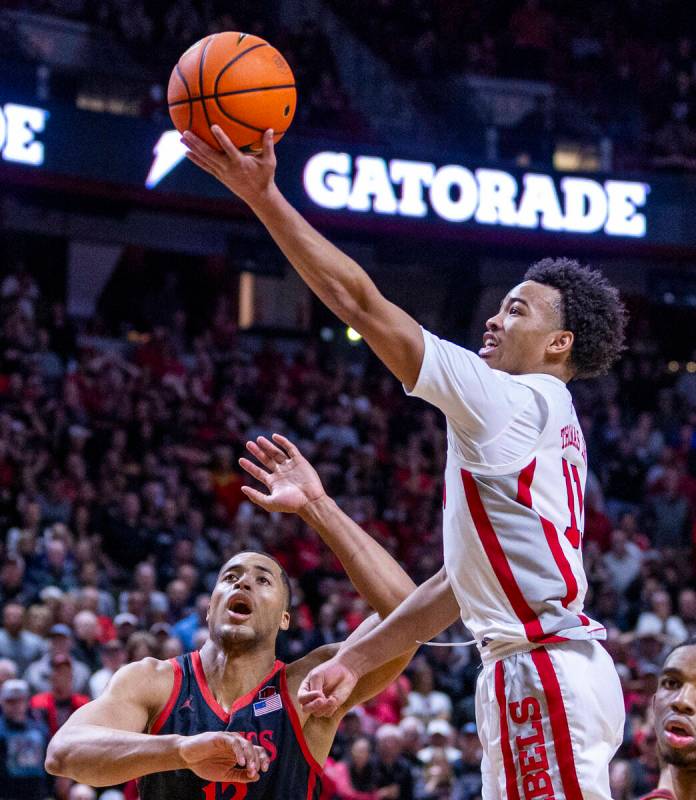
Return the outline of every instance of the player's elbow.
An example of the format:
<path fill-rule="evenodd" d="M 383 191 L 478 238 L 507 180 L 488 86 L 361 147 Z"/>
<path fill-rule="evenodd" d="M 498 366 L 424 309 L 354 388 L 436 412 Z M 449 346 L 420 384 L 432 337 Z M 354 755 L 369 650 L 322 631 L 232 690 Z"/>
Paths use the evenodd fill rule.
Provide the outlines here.
<path fill-rule="evenodd" d="M 69 725 L 65 728 L 59 729 L 48 744 L 45 762 L 45 769 L 51 775 L 71 778 L 80 782 L 88 782 L 81 779 L 77 773 L 81 771 L 80 766 L 82 749 L 80 745 L 80 738 L 75 736 L 75 728 Z"/>
<path fill-rule="evenodd" d="M 335 282 L 330 286 L 331 298 L 330 305 L 340 319 L 365 335 L 359 328 L 365 325 L 369 325 L 369 320 L 374 318 L 382 304 L 386 301 L 372 280 L 361 271 L 352 276 L 352 280 Z"/>
<path fill-rule="evenodd" d="M 47 750 L 45 761 L 45 768 L 48 773 L 54 776 L 67 776 L 67 749 L 63 744 L 60 734 L 56 734 L 49 744 Z"/>

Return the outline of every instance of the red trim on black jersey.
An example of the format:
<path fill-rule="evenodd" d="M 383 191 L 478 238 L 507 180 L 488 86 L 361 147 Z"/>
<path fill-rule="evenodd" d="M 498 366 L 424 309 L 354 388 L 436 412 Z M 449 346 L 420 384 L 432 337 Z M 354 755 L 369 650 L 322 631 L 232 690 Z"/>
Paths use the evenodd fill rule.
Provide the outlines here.
<path fill-rule="evenodd" d="M 173 667 L 174 675 L 174 681 L 171 693 L 166 704 L 151 726 L 150 733 L 157 734 L 170 716 L 178 698 L 181 687 L 183 676 L 183 671 L 181 666 L 176 657 L 168 660 Z"/>
<path fill-rule="evenodd" d="M 272 669 L 254 688 L 235 701 L 228 712 L 218 703 L 210 688 L 205 675 L 199 651 L 193 651 L 190 656 L 196 681 L 204 700 L 209 707 L 223 722 L 228 723 L 232 715 L 239 709 L 249 704 L 268 681 L 285 665 L 280 661 L 276 660 Z"/>
<path fill-rule="evenodd" d="M 308 782 L 308 788 L 306 798 L 306 800 L 313 800 L 316 786 L 317 777 L 317 773 L 313 770 L 311 770 L 309 775 Z"/>
<path fill-rule="evenodd" d="M 297 711 L 288 690 L 286 671 L 285 665 L 280 675 L 280 683 L 281 693 L 288 717 L 290 721 L 294 731 L 296 739 L 308 764 L 313 771 L 321 776 L 323 769 L 314 758 L 311 753 L 307 744 Z M 311 793 L 306 796 L 311 798 Z"/>
<path fill-rule="evenodd" d="M 658 788 L 649 793 L 641 798 L 639 800 L 676 800 L 676 796 L 668 789 L 660 789 Z"/>

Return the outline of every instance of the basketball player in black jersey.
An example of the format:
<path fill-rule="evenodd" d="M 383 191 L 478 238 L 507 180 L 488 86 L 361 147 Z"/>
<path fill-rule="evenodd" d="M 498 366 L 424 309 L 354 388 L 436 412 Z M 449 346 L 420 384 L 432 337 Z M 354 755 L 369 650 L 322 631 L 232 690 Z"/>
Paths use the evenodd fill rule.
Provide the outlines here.
<path fill-rule="evenodd" d="M 303 715 L 296 694 L 308 672 L 337 653 L 338 645 L 325 646 L 286 666 L 275 659 L 275 637 L 289 625 L 289 580 L 276 560 L 259 553 L 243 552 L 230 559 L 221 569 L 211 597 L 208 618 L 210 637 L 201 650 L 166 662 L 150 658 L 124 666 L 113 677 L 105 693 L 73 714 L 51 741 L 46 761 L 48 772 L 95 786 L 121 784 L 138 777 L 141 800 L 315 800 L 319 797 L 321 772 L 342 714 L 328 719 Z M 290 441 L 275 434 L 274 442 L 262 437 L 246 446 L 265 469 L 246 459 L 239 460 L 244 469 L 267 487 L 269 494 L 245 486 L 246 496 L 266 510 L 298 513 L 338 556 L 358 592 L 377 611 L 350 636 L 363 636 L 415 589 L 414 584 L 387 552 L 351 520 L 326 496 L 318 475 Z M 342 713 L 379 692 L 399 674 L 409 661 L 410 654 L 364 677 L 342 709 Z"/>

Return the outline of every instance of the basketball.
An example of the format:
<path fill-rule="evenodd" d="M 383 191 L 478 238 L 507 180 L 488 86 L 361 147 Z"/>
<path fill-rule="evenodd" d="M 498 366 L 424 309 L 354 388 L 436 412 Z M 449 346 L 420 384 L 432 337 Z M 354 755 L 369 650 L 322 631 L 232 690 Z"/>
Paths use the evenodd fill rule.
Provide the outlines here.
<path fill-rule="evenodd" d="M 212 125 L 218 124 L 238 148 L 246 152 L 260 149 L 263 133 L 271 127 L 274 131 L 274 143 L 282 138 L 292 121 L 296 107 L 296 93 L 294 76 L 290 67 L 280 52 L 260 37 L 238 32 L 222 32 L 205 37 L 186 50 L 172 71 L 168 86 L 168 104 L 171 120 L 181 133 L 188 129 L 217 150 L 221 149 L 211 130 Z"/>

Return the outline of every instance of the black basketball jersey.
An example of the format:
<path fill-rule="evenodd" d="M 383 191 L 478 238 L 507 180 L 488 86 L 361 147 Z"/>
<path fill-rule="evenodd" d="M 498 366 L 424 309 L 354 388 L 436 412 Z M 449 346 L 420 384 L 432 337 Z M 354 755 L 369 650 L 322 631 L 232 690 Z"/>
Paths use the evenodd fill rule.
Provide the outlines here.
<path fill-rule="evenodd" d="M 242 734 L 250 741 L 267 749 L 270 761 L 269 769 L 257 782 L 245 784 L 206 782 L 188 769 L 151 774 L 139 779 L 140 800 L 273 800 L 318 800 L 321 792 L 321 766 L 313 759 L 304 738 L 298 717 L 288 692 L 286 678 L 286 665 L 277 660 L 272 671 L 251 691 L 236 701 L 228 714 L 216 701 L 206 681 L 199 652 L 195 651 L 171 660 L 175 678 L 172 693 L 165 707 L 150 729 L 151 734 L 169 734 L 192 735 L 213 731 L 228 731 Z"/>

